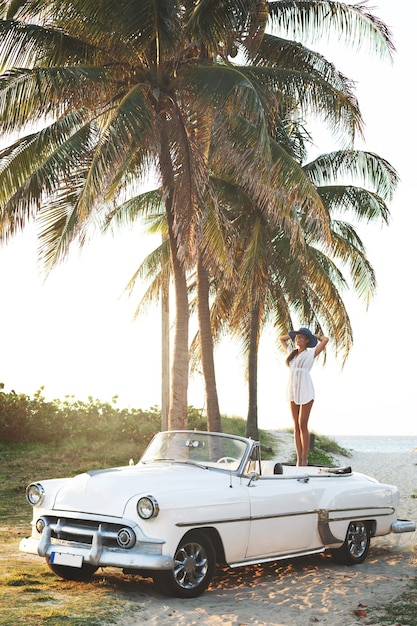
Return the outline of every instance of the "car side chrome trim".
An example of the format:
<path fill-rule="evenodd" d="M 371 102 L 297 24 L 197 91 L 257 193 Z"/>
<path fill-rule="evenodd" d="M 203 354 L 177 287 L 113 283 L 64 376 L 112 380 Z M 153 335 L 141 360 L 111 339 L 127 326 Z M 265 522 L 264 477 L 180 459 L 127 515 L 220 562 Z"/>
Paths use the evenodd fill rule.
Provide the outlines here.
<path fill-rule="evenodd" d="M 394 508 L 390 507 L 382 507 L 370 509 L 369 507 L 362 507 L 364 508 L 346 509 L 341 509 L 327 510 L 317 509 L 308 511 L 294 512 L 279 514 L 275 514 L 259 516 L 253 516 L 249 519 L 254 520 L 293 517 L 311 515 L 317 515 L 319 521 L 333 522 L 350 520 L 353 518 L 357 519 L 375 517 L 388 516 L 394 514 Z M 342 516 L 336 516 L 340 513 L 346 514 Z"/>
<path fill-rule="evenodd" d="M 291 512 L 287 513 L 255 516 L 213 520 L 208 520 L 184 522 L 177 522 L 175 526 L 182 527 L 191 527 L 226 524 L 237 522 L 250 522 L 271 519 L 277 519 L 289 517 L 317 515 L 318 511 L 316 510 L 309 511 Z"/>
<path fill-rule="evenodd" d="M 218 525 L 239 522 L 248 522 L 271 519 L 292 518 L 292 517 L 318 515 L 318 523 L 326 523 L 351 520 L 390 516 L 394 513 L 394 507 L 383 507 L 370 509 L 363 507 L 364 508 L 327 510 L 319 509 L 321 510 L 314 509 L 308 511 L 276 513 L 265 515 L 224 519 L 210 519 L 195 521 L 185 521 L 176 523 L 176 527 L 198 527 L 212 525 Z M 346 515 L 338 517 L 339 512 Z"/>
<path fill-rule="evenodd" d="M 394 514 L 395 510 L 393 507 L 376 507 L 372 508 L 366 507 L 360 507 L 353 509 L 345 509 L 323 510 L 318 510 L 319 522 L 333 522 L 344 521 L 353 519 L 360 519 L 390 516 Z"/>

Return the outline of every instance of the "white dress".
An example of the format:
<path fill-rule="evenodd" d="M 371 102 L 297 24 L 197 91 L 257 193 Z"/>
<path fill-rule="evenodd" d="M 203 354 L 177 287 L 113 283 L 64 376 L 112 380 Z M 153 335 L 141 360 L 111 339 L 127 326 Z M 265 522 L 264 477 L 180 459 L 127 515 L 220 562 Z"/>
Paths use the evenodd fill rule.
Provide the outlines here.
<path fill-rule="evenodd" d="M 290 373 L 287 389 L 287 400 L 292 401 L 299 405 L 307 403 L 315 398 L 314 388 L 310 373 L 314 362 L 314 349 L 306 349 L 292 359 L 289 365 Z"/>

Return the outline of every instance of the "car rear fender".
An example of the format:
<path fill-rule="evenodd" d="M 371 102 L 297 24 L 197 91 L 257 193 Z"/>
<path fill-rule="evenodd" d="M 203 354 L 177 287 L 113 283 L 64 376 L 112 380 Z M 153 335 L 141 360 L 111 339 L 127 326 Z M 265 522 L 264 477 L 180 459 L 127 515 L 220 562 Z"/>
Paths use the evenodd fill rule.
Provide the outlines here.
<path fill-rule="evenodd" d="M 375 536 L 377 528 L 377 523 L 376 519 L 363 519 L 359 513 L 355 516 L 354 512 L 351 515 L 339 520 L 332 518 L 328 511 L 319 511 L 318 529 L 321 540 L 326 547 L 335 547 L 339 546 L 344 542 L 349 524 L 353 521 L 363 521 L 369 530 L 369 535 L 371 538 Z"/>

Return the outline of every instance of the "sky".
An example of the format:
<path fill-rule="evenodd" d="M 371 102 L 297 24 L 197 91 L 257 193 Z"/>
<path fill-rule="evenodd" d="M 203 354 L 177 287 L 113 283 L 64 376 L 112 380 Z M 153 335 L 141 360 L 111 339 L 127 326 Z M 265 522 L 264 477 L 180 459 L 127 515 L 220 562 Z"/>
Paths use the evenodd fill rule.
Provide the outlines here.
<path fill-rule="evenodd" d="M 378 280 L 377 293 L 368 308 L 347 296 L 346 300 L 353 328 L 354 343 L 345 367 L 334 357 L 330 342 L 325 363 L 317 359 L 312 372 L 317 397 L 310 418 L 310 428 L 317 433 L 329 435 L 417 435 L 417 409 L 412 394 L 416 379 L 414 336 L 417 331 L 414 290 L 417 217 L 415 194 L 415 166 L 416 126 L 410 103 L 413 96 L 415 45 L 416 4 L 407 0 L 376 0 L 368 7 L 391 28 L 396 49 L 393 66 L 369 55 L 334 46 L 326 53 L 338 68 L 357 83 L 357 95 L 365 124 L 365 143 L 356 146 L 376 153 L 388 160 L 400 174 L 400 184 L 390 208 L 390 226 L 360 226 L 360 232 Z M 155 306 L 137 320 L 132 319 L 140 294 L 130 298 L 123 291 L 131 276 L 156 243 L 145 237 L 139 227 L 114 237 L 109 235 L 98 238 L 80 252 L 76 250 L 45 279 L 37 267 L 35 234 L 29 229 L 0 249 L 0 269 L 2 304 L 0 308 L 1 349 L 0 360 L 0 382 L 4 383 L 6 392 L 13 390 L 31 396 L 43 386 L 46 400 L 68 396 L 83 400 L 91 397 L 106 402 L 118 395 L 117 407 L 148 408 L 160 404 L 160 311 Z M 262 429 L 291 428 L 290 412 L 285 399 L 288 371 L 284 363 L 285 355 L 277 347 L 273 337 L 265 332 L 260 345 L 258 423 Z M 221 413 L 247 417 L 247 387 L 244 374 L 244 362 L 238 347 L 226 339 L 216 351 L 216 370 Z M 201 373 L 190 379 L 189 404 L 204 410 L 204 387 Z M 321 154 L 331 148 L 324 135 L 314 137 Z"/>

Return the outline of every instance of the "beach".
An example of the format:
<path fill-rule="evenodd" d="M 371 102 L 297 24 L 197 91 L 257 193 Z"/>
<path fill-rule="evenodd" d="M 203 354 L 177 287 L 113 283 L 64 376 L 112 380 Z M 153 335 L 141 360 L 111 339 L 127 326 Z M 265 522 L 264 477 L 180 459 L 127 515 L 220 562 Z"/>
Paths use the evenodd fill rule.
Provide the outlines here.
<path fill-rule="evenodd" d="M 138 579 L 137 594 L 130 594 L 120 611 L 120 617 L 113 626 L 134 626 L 145 622 L 151 626 L 192 626 L 197 624 L 207 626 L 305 626 L 311 624 L 326 624 L 330 626 L 378 625 L 370 611 L 396 598 L 404 591 L 409 580 L 417 575 L 417 532 L 376 538 L 372 540 L 369 555 L 363 564 L 352 567 L 337 565 L 329 555 L 317 555 L 254 566 L 235 568 L 218 568 L 209 589 L 200 597 L 188 600 L 168 598 L 158 593 L 150 580 Z M 417 499 L 410 496 L 417 493 L 417 451 L 403 453 L 353 453 L 349 458 L 339 457 L 336 462 L 341 465 L 350 465 L 354 471 L 366 473 L 385 483 L 396 484 L 400 489 L 399 517 L 417 521 Z M 279 451 L 278 457 L 284 461 L 291 457 L 293 446 L 291 433 L 274 431 Z"/>

